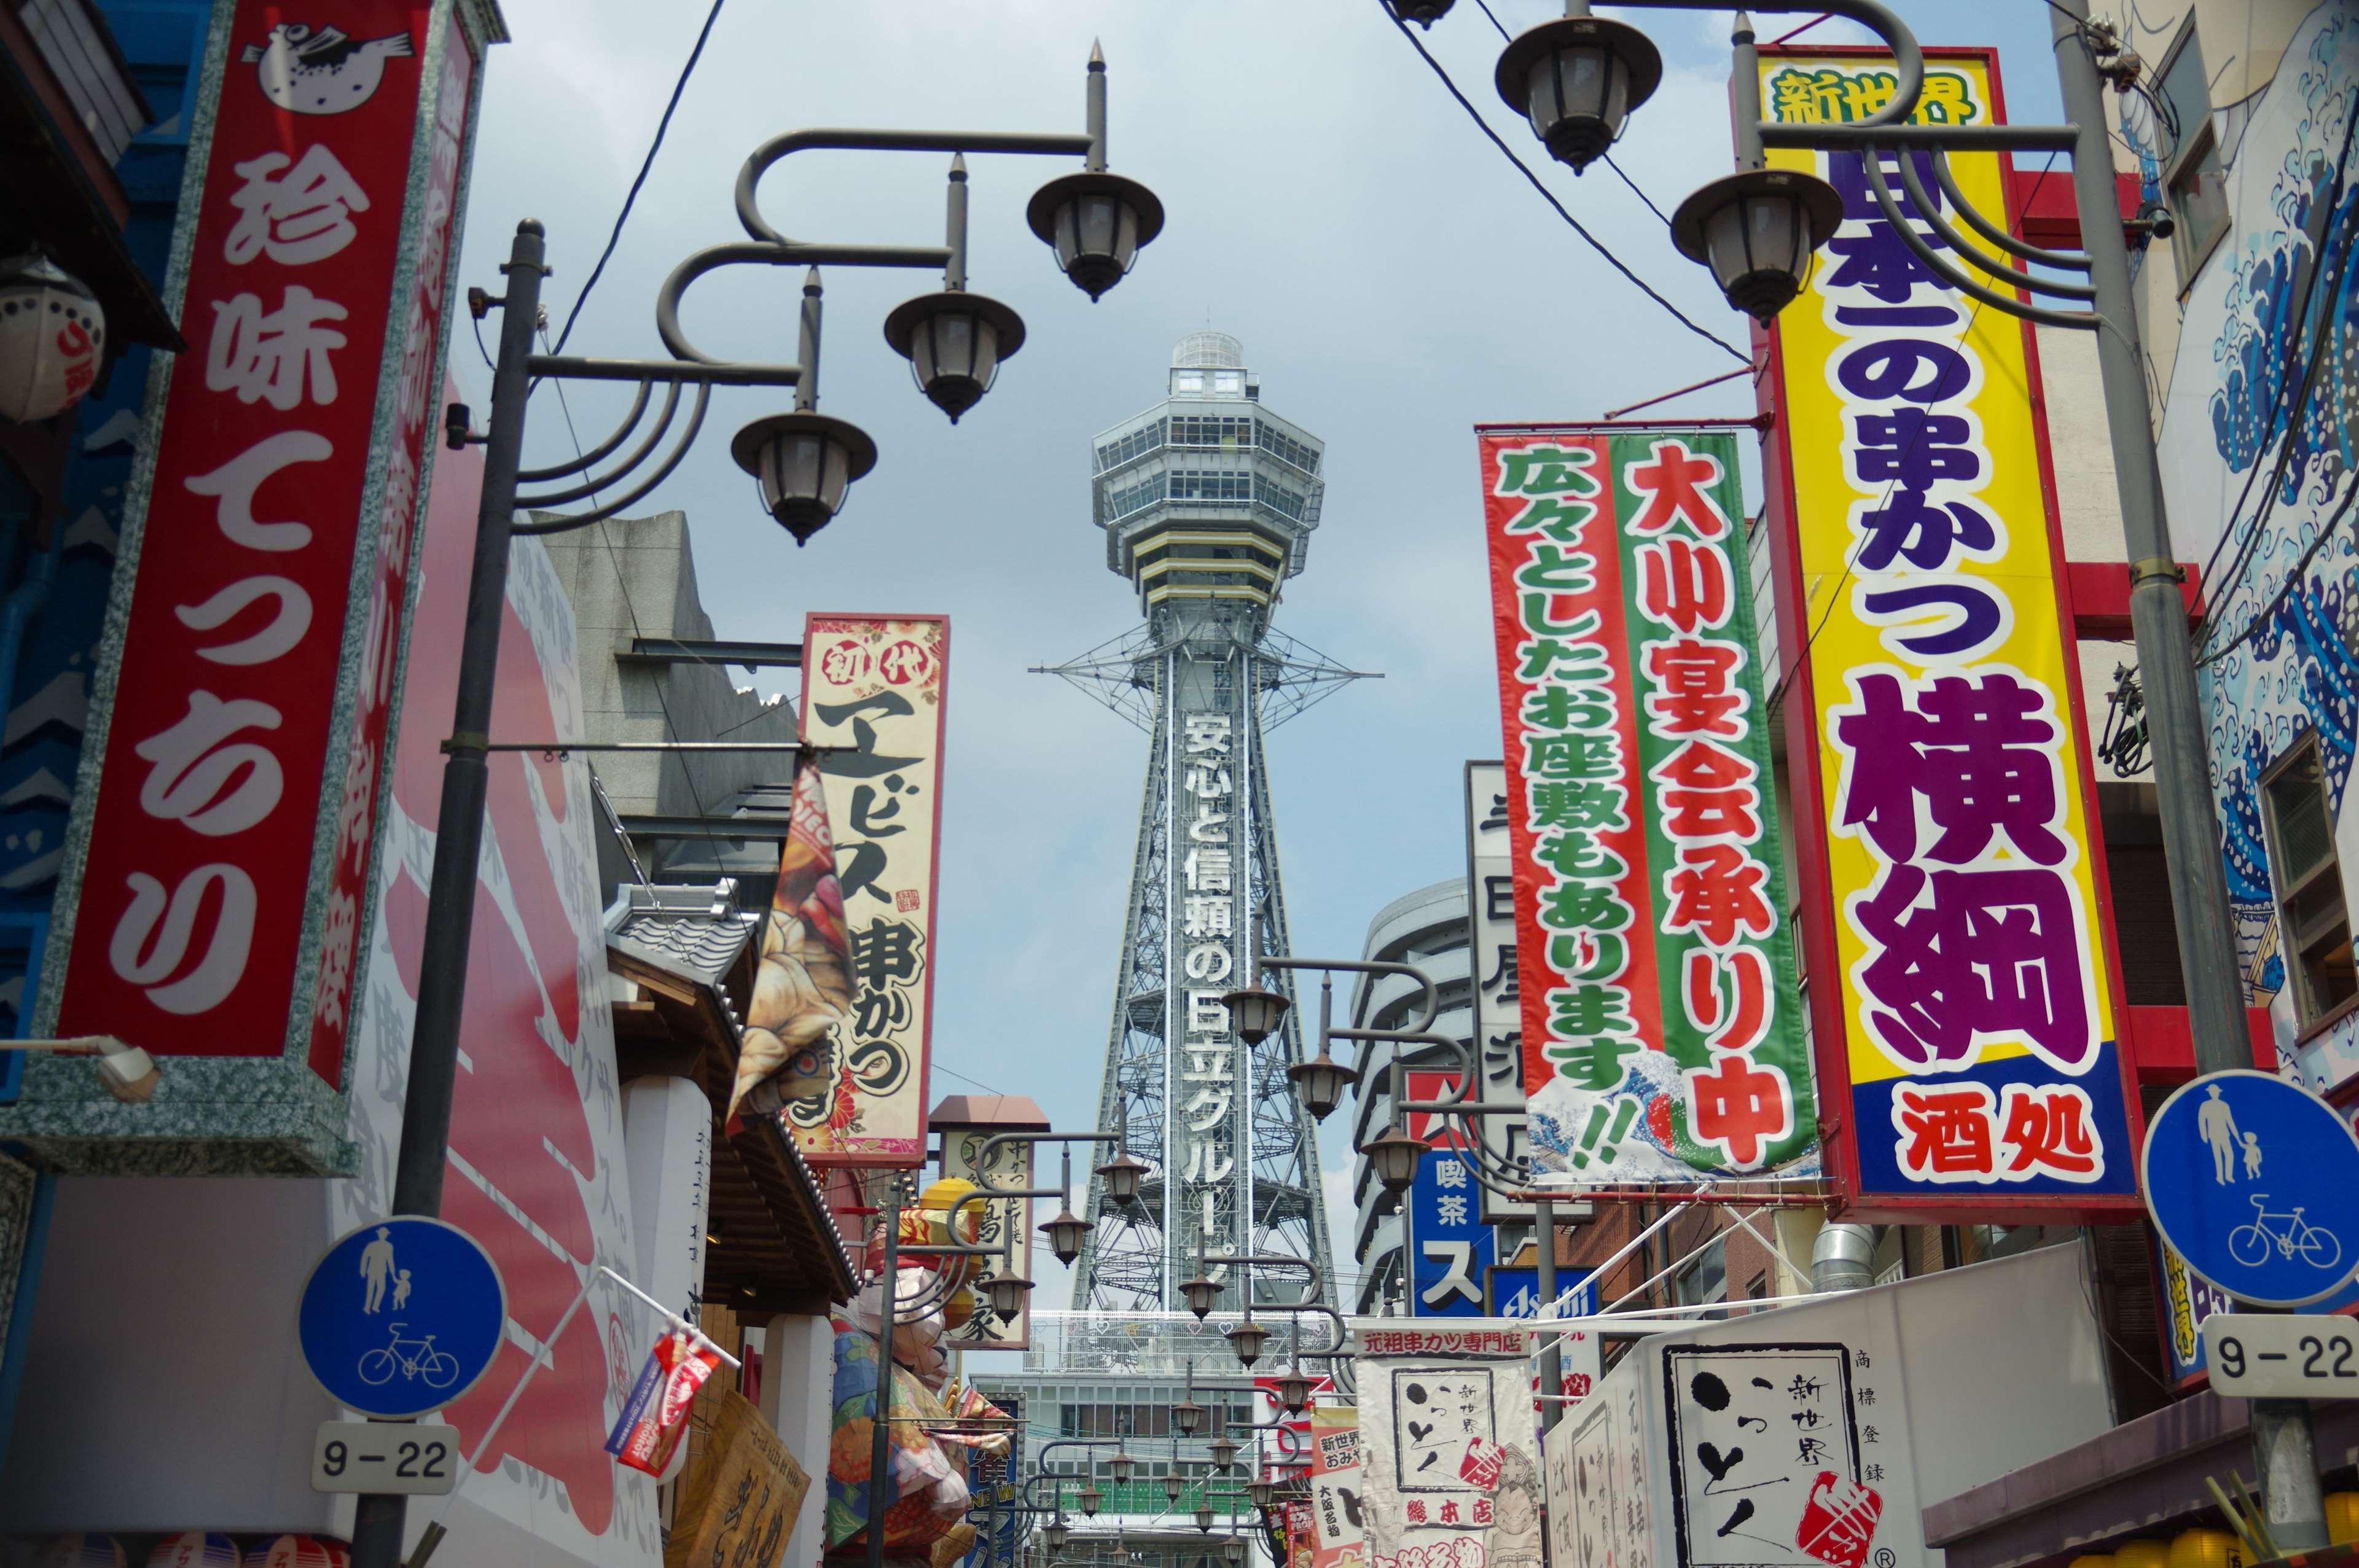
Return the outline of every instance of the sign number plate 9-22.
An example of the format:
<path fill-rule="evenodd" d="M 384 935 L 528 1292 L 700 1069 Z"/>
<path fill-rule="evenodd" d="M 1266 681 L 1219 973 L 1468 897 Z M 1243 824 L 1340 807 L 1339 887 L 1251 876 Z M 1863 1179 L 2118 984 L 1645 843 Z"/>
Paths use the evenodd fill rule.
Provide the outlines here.
<path fill-rule="evenodd" d="M 2224 1397 L 2286 1399 L 2359 1398 L 2359 1323 L 2341 1315 L 2215 1314 L 2203 1320 L 2201 1330 L 2212 1392 Z"/>
<path fill-rule="evenodd" d="M 406 1422 L 327 1422 L 321 1425 L 316 1435 L 311 1476 L 312 1490 L 320 1493 L 442 1495 L 452 1491 L 462 1463 L 458 1432 L 451 1426 Z"/>

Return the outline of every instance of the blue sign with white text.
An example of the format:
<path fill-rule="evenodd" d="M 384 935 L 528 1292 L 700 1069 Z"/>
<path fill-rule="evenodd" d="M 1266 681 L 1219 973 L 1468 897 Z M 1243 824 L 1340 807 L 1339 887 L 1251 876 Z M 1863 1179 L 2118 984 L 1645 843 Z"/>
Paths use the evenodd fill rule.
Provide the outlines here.
<path fill-rule="evenodd" d="M 362 1226 L 336 1241 L 315 1266 L 302 1293 L 298 1323 L 301 1347 L 313 1376 L 338 1402 L 366 1416 L 399 1421 L 441 1409 L 466 1393 L 489 1368 L 504 1339 L 505 1287 L 491 1257 L 470 1235 L 438 1219 L 405 1215 Z"/>
<path fill-rule="evenodd" d="M 2359 1138 L 2340 1114 L 2310 1092 L 2267 1073 L 2241 1069 L 2204 1076 L 2176 1091 L 2150 1121 L 2142 1162 L 2147 1207 L 2158 1229 L 2194 1273 L 2246 1303 L 2287 1308 L 2318 1302 L 2342 1290 L 2359 1263 Z"/>
<path fill-rule="evenodd" d="M 1438 1143 L 1419 1162 L 1408 1203 L 1411 1316 L 1484 1316 L 1483 1282 L 1484 1271 L 1495 1258 L 1495 1230 L 1480 1219 L 1480 1190 L 1464 1150 Z"/>

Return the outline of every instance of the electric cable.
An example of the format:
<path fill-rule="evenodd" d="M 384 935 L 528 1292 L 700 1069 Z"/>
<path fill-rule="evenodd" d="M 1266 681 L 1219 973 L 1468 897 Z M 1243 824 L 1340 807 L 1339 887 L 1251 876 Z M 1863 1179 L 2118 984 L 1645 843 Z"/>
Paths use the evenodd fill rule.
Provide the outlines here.
<path fill-rule="evenodd" d="M 1387 5 L 1384 12 L 1403 38 L 1408 41 L 1476 125 L 1574 232 L 1617 272 L 1692 333 L 1713 344 L 1750 368 L 1753 357 L 1693 320 L 1630 268 L 1574 216 L 1498 134 L 1456 85 L 1446 70 Z"/>
<path fill-rule="evenodd" d="M 2354 501 L 2359 501 L 2359 478 L 2354 478 L 2332 514 L 2321 524 L 2318 534 L 2287 574 L 2285 581 L 2267 605 L 2252 617 L 2235 636 L 2219 647 L 2198 656 L 2195 662 L 2200 668 L 2219 663 L 2256 634 L 2291 597 L 2317 554 L 2338 532 L 2352 512 Z"/>
<path fill-rule="evenodd" d="M 636 199 L 646 182 L 689 81 L 726 0 L 714 0 L 672 90 L 641 167 L 629 188 L 603 251 L 575 298 L 550 352 L 552 356 L 561 353 L 581 313 L 615 249 Z"/>

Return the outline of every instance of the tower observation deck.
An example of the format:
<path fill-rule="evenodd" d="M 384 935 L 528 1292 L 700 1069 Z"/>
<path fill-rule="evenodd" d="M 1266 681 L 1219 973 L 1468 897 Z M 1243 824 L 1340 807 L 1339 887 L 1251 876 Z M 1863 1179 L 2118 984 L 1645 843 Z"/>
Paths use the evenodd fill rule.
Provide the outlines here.
<path fill-rule="evenodd" d="M 1134 587 L 1146 625 L 1054 669 L 1152 736 L 1102 1087 L 1100 1127 L 1126 1132 L 1128 1151 L 1156 1166 L 1135 1209 L 1114 1207 L 1093 1181 L 1088 1212 L 1103 1218 L 1076 1263 L 1074 1309 L 1178 1310 L 1201 1240 L 1209 1254 L 1285 1254 L 1332 1268 L 1312 1120 L 1298 1103 L 1284 1069 L 1303 1057 L 1297 1011 L 1258 1047 L 1233 1033 L 1220 995 L 1243 984 L 1253 953 L 1289 953 L 1265 760 L 1265 735 L 1358 675 L 1279 633 L 1269 622 L 1285 584 L 1303 570 L 1321 510 L 1323 443 L 1266 408 L 1235 338 L 1210 330 L 1183 337 L 1172 357 L 1165 400 L 1094 438 L 1093 518 L 1104 535 L 1108 568 Z M 1302 1277 L 1274 1270 L 1256 1271 L 1256 1300 L 1295 1300 Z M 1234 1270 L 1218 1270 L 1228 1311 L 1243 1304 Z"/>

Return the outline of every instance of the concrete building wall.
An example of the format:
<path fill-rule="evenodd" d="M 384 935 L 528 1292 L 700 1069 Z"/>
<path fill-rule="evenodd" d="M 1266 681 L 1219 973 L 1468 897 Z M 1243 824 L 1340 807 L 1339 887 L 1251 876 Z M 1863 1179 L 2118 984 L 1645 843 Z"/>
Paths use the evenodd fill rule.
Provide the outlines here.
<path fill-rule="evenodd" d="M 703 662 L 657 662 L 628 655 L 633 637 L 712 640 L 715 631 L 701 602 L 686 514 L 674 511 L 549 538 L 545 542 L 572 607 L 580 634 L 586 736 L 597 741 L 790 741 L 797 738 L 797 705 L 786 697 L 766 702 L 752 687 L 747 670 Z M 699 815 L 718 812 L 732 796 L 755 784 L 791 777 L 791 761 L 780 753 L 603 753 L 593 757 L 593 769 L 619 814 Z M 602 835 L 602 875 L 609 890 L 626 871 Z M 653 871 L 660 846 L 640 843 L 641 858 Z M 799 639 L 799 624 L 776 629 L 777 641 Z M 759 674 L 792 684 L 794 673 L 772 669 Z"/>

